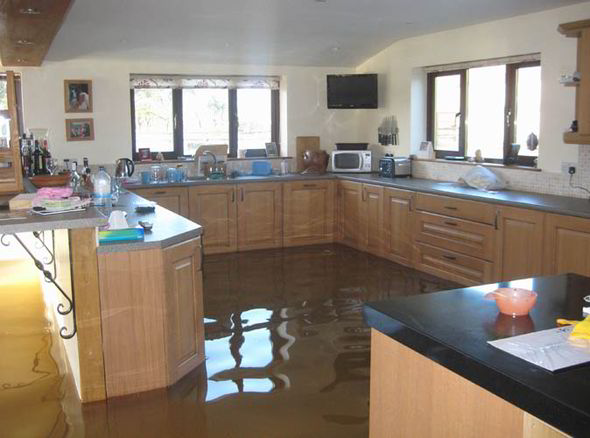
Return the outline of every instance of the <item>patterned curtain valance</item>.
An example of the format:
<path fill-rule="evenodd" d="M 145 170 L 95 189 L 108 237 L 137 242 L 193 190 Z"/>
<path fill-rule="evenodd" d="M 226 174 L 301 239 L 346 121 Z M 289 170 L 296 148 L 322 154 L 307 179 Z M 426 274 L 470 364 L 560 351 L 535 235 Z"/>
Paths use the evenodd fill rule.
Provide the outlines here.
<path fill-rule="evenodd" d="M 225 89 L 248 88 L 260 88 L 276 90 L 280 89 L 280 81 L 278 77 L 274 76 L 200 76 L 178 75 L 161 75 L 139 74 L 130 74 L 130 86 L 132 89 L 145 88 L 218 88 Z"/>
<path fill-rule="evenodd" d="M 541 57 L 540 53 L 532 53 L 530 54 L 520 55 L 505 57 L 472 61 L 455 63 L 442 65 L 438 65 L 423 67 L 426 73 L 440 72 L 457 70 L 480 67 L 526 62 L 533 61 L 540 61 Z"/>

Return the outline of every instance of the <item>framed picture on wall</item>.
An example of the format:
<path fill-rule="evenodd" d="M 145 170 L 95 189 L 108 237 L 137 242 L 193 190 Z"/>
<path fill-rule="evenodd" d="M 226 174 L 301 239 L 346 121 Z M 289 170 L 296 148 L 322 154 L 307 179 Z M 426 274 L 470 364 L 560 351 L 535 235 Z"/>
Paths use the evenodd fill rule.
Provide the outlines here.
<path fill-rule="evenodd" d="M 94 126 L 93 119 L 89 118 L 85 119 L 66 119 L 66 137 L 67 141 L 87 141 L 94 140 Z"/>
<path fill-rule="evenodd" d="M 64 80 L 64 94 L 65 112 L 68 113 L 93 112 L 93 105 L 92 80 Z"/>

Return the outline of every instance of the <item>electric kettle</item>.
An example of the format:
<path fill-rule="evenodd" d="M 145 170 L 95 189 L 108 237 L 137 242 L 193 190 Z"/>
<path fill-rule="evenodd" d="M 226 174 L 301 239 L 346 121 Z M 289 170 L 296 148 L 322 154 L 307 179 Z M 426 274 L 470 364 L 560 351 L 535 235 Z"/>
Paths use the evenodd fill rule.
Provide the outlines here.
<path fill-rule="evenodd" d="M 135 168 L 134 162 L 127 158 L 121 158 L 117 159 L 116 163 L 115 176 L 118 178 L 125 178 L 130 177 L 133 175 Z"/>

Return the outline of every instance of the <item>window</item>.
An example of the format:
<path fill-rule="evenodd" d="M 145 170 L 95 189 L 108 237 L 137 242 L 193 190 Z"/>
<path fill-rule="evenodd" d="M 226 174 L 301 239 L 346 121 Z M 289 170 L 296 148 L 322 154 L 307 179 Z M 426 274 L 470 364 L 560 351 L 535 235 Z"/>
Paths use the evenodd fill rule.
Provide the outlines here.
<path fill-rule="evenodd" d="M 239 157 L 242 150 L 249 149 L 265 148 L 265 143 L 279 141 L 279 98 L 278 81 L 235 77 L 229 78 L 211 78 L 169 77 L 163 78 L 132 75 L 131 101 L 133 158 L 137 159 L 139 148 L 149 148 L 151 152 L 162 152 L 166 160 L 193 155 L 200 145 L 213 144 L 229 144 L 229 157 Z"/>
<path fill-rule="evenodd" d="M 487 162 L 505 162 L 505 156 L 513 144 L 520 144 L 520 149 L 517 164 L 533 166 L 538 153 L 536 147 L 527 148 L 527 142 L 533 133 L 538 138 L 540 122 L 541 67 L 539 61 L 479 66 L 454 70 L 428 73 L 428 139 L 432 141 L 438 158 L 453 156 L 462 157 L 474 157 L 478 148 Z"/>

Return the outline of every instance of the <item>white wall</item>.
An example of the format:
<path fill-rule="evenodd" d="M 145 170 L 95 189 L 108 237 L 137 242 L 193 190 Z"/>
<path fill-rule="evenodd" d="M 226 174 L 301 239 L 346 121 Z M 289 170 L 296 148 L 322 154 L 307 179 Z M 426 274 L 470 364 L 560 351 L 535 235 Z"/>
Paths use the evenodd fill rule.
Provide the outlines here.
<path fill-rule="evenodd" d="M 131 131 L 129 85 L 129 73 L 242 74 L 281 75 L 281 142 L 283 155 L 294 155 L 296 136 L 320 135 L 323 148 L 330 149 L 336 141 L 356 141 L 356 111 L 328 110 L 326 103 L 326 74 L 337 73 L 352 73 L 353 69 L 337 68 L 237 66 L 187 64 L 183 62 L 144 62 L 133 60 L 120 60 L 101 57 L 92 59 L 80 59 L 58 62 L 45 61 L 41 68 L 22 68 L 23 100 L 23 109 L 26 128 L 50 128 L 50 146 L 53 154 L 58 158 L 80 158 L 87 156 L 93 164 L 114 162 L 115 158 L 131 156 Z M 64 110 L 63 79 L 89 79 L 93 80 L 94 110 L 92 114 L 66 114 Z M 87 142 L 65 142 L 65 118 L 93 117 L 95 126 L 95 140 Z"/>
<path fill-rule="evenodd" d="M 369 59 L 357 68 L 357 72 L 372 72 L 380 74 L 381 88 L 381 100 L 379 112 L 361 113 L 359 117 L 360 137 L 375 138 L 377 126 L 385 115 L 394 115 L 399 119 L 400 145 L 394 149 L 396 154 L 405 155 L 416 149 L 426 136 L 425 121 L 425 76 L 422 68 L 428 66 L 540 52 L 542 65 L 542 104 L 539 165 L 542 169 L 560 173 L 561 162 L 578 162 L 578 146 L 563 144 L 562 135 L 574 118 L 574 88 L 566 88 L 557 83 L 561 74 L 574 72 L 576 64 L 576 39 L 566 38 L 557 32 L 557 27 L 560 23 L 590 18 L 590 2 L 577 5 L 491 22 L 399 41 Z"/>

